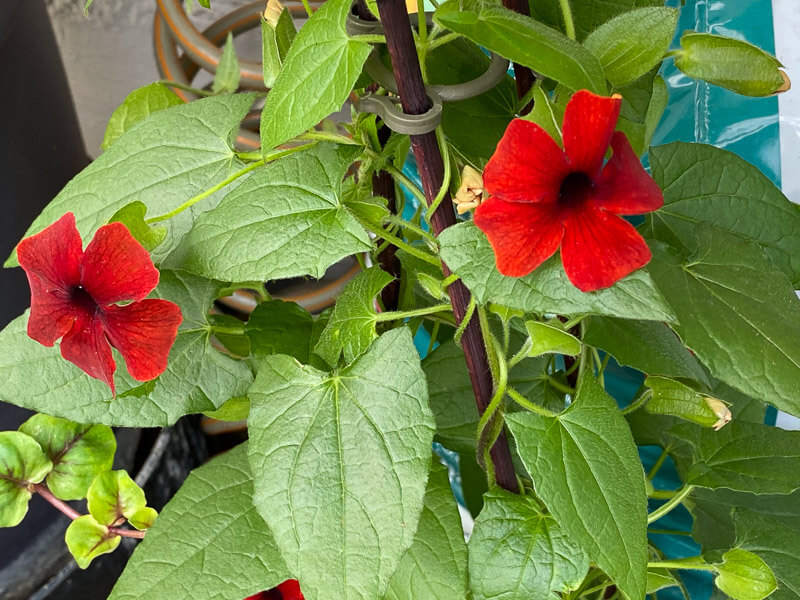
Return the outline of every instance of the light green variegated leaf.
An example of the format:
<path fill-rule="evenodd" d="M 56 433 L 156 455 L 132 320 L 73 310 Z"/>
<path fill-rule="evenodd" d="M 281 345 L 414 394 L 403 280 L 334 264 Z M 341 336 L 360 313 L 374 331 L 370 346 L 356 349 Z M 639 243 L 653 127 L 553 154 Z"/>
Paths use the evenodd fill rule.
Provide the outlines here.
<path fill-rule="evenodd" d="M 224 198 L 216 208 L 200 216 L 166 264 L 201 275 L 226 281 L 260 281 L 306 275 L 321 277 L 330 265 L 351 254 L 370 249 L 371 243 L 367 233 L 342 203 L 342 177 L 355 157 L 352 148 L 319 143 L 313 148 L 284 157 L 254 171 L 245 182 Z"/>
<path fill-rule="evenodd" d="M 570 283 L 565 274 L 558 255 L 551 258 L 529 275 L 518 278 L 504 276 L 497 271 L 493 252 L 484 234 L 471 223 L 464 223 L 446 229 L 439 237 L 442 257 L 447 264 L 463 281 L 481 303 L 493 302 L 528 312 L 568 315 L 586 313 L 661 321 L 674 321 L 674 313 L 654 284 L 648 272 L 642 268 L 608 288 L 594 292 L 584 293 Z"/>
<path fill-rule="evenodd" d="M 475 454 L 477 427 L 479 417 L 463 351 L 458 344 L 451 340 L 442 344 L 423 360 L 423 369 L 428 381 L 429 401 L 435 417 L 437 426 L 435 440 L 452 451 Z M 508 383 L 529 400 L 547 406 L 547 380 L 545 371 L 547 362 L 546 358 L 528 358 L 521 361 L 510 370 Z"/>
<path fill-rule="evenodd" d="M 654 147 L 650 153 L 650 162 L 654 179 L 664 191 L 664 207 L 648 216 L 649 224 L 645 231 L 652 231 L 657 238 L 670 243 L 695 234 L 698 229 L 717 228 L 746 237 L 757 242 L 772 260 L 796 286 L 800 281 L 800 207 L 790 202 L 770 180 L 754 166 L 729 151 L 707 145 L 675 142 L 667 145 Z"/>
<path fill-rule="evenodd" d="M 374 599 L 382 596 L 405 550 L 412 544 L 422 506 L 430 460 L 434 421 L 427 404 L 427 386 L 409 330 L 401 327 L 384 334 L 350 366 L 329 374 L 300 364 L 294 358 L 278 355 L 265 358 L 250 392 L 251 408 L 248 420 L 250 462 L 255 484 L 254 503 L 274 534 L 279 550 L 310 597 L 320 600 Z"/>
<path fill-rule="evenodd" d="M 533 497 L 516 495 L 496 488 L 484 495 L 484 508 L 476 520 L 469 544 L 470 585 L 475 600 L 503 599 L 508 600 L 553 600 L 559 597 L 556 593 L 574 590 L 581 582 L 589 569 L 589 560 L 580 548 L 570 540 L 552 516 L 544 514 Z"/>
<path fill-rule="evenodd" d="M 571 541 L 577 544 L 599 568 L 605 571 L 629 599 L 644 598 L 646 583 L 647 546 L 646 531 L 647 522 L 645 479 L 637 451 L 628 426 L 615 403 L 599 385 L 591 374 L 584 373 L 579 383 L 576 398 L 567 410 L 553 418 L 530 413 L 506 415 L 506 420 L 516 441 L 519 454 L 532 478 L 535 491 Z"/>
<path fill-rule="evenodd" d="M 0 333 L 0 377 L 5 382 L 0 391 L 0 399 L 27 408 L 82 423 L 99 423 L 115 426 L 156 427 L 169 425 L 185 414 L 216 410 L 230 397 L 244 394 L 252 380 L 252 370 L 242 361 L 234 359 L 211 347 L 208 310 L 225 285 L 184 273 L 161 270 L 160 283 L 153 296 L 175 302 L 181 307 L 183 318 L 176 340 L 170 352 L 167 369 L 155 380 L 143 383 L 134 380 L 127 374 L 122 357 L 116 355 L 118 365 L 115 377 L 117 397 L 113 399 L 107 385 L 90 377 L 60 355 L 58 347 L 47 348 L 29 338 L 26 333 L 27 313 L 13 321 Z"/>
<path fill-rule="evenodd" d="M 107 527 L 98 523 L 91 515 L 84 515 L 72 521 L 65 533 L 65 541 L 70 552 L 81 569 L 86 569 L 96 557 L 112 552 L 118 547 L 121 541 L 121 536 L 111 533 Z"/>
<path fill-rule="evenodd" d="M 27 513 L 31 493 L 29 486 L 41 482 L 52 468 L 52 464 L 36 441 L 24 433 L 4 430 L 0 435 L 0 527 L 13 527 L 20 523 Z"/>
<path fill-rule="evenodd" d="M 266 100 L 261 116 L 261 135 L 262 149 L 266 151 L 302 133 L 342 107 L 352 89 L 371 50 L 369 44 L 350 39 L 345 29 L 345 20 L 351 6 L 350 0 L 330 0 L 317 10 L 296 35 L 287 53 L 281 69 Z"/>
<path fill-rule="evenodd" d="M 684 475 L 686 483 L 711 489 L 723 488 L 760 494 L 788 494 L 800 488 L 800 431 L 788 431 L 765 425 L 734 420 L 719 431 L 715 431 L 686 424 L 681 424 L 671 428 L 668 434 L 689 444 L 693 451 L 693 462 Z"/>
<path fill-rule="evenodd" d="M 715 579 L 715 583 L 718 588 L 734 600 L 762 600 L 775 591 L 777 584 L 774 574 L 767 564 L 758 555 L 739 548 L 734 548 L 722 555 L 722 562 L 716 564 L 718 573 Z"/>
<path fill-rule="evenodd" d="M 19 430 L 35 439 L 53 464 L 53 470 L 47 475 L 47 486 L 56 497 L 65 500 L 75 500 L 84 498 L 89 487 L 97 475 L 112 468 L 116 446 L 116 440 L 113 432 L 108 426 L 102 425 L 80 424 L 43 414 L 36 414 L 20 426 Z"/>
<path fill-rule="evenodd" d="M 597 57 L 602 66 L 606 79 L 615 86 L 624 86 L 641 77 L 660 63 L 672 40 L 679 14 L 679 10 L 663 7 L 649 7 L 632 10 L 624 13 L 606 22 L 590 34 L 584 42 L 584 46 Z"/>
<path fill-rule="evenodd" d="M 179 105 L 184 102 L 165 85 L 156 82 L 137 89 L 130 93 L 119 107 L 114 111 L 109 119 L 101 146 L 102 150 L 107 150 L 118 138 L 135 124 L 151 114 L 170 107 Z"/>
<path fill-rule="evenodd" d="M 800 384 L 800 302 L 786 277 L 773 266 L 758 246 L 741 237 L 713 228 L 706 237 L 688 233 L 692 251 L 687 257 L 679 257 L 656 246 L 649 270 L 655 282 L 677 314 L 678 320 L 672 326 L 684 343 L 708 368 L 713 376 L 750 396 L 761 399 L 787 412 L 800 415 L 800 399 L 797 394 Z"/>
<path fill-rule="evenodd" d="M 608 352 L 622 365 L 632 367 L 649 375 L 659 375 L 694 380 L 708 386 L 711 385 L 699 362 L 683 344 L 674 332 L 664 322 L 646 321 L 595 316 L 588 319 L 586 331 L 583 338 L 585 343 Z"/>
<path fill-rule="evenodd" d="M 477 44 L 559 82 L 574 90 L 587 89 L 596 93 L 604 93 L 606 89 L 602 66 L 592 53 L 575 41 L 542 23 L 501 6 L 485 3 L 450 0 L 437 8 L 434 19 L 438 24 L 466 36 Z"/>
<path fill-rule="evenodd" d="M 340 356 L 343 352 L 345 360 L 349 363 L 366 350 L 377 336 L 376 327 L 378 315 L 375 306 L 375 299 L 382 289 L 392 282 L 393 277 L 378 267 L 372 267 L 360 273 L 348 283 L 337 300 L 330 318 L 313 351 L 323 358 L 329 365 L 335 366 Z"/>
<path fill-rule="evenodd" d="M 94 232 L 122 207 L 137 200 L 143 203 L 151 217 L 164 214 L 176 208 L 189 199 L 211 188 L 242 167 L 231 145 L 232 136 L 254 100 L 254 94 L 238 94 L 203 99 L 157 112 L 139 122 L 123 135 L 105 152 L 74 178 L 67 185 L 32 223 L 23 237 L 37 233 L 69 211 L 75 214 L 77 227 L 86 245 Z M 197 203 L 164 223 L 168 230 L 166 239 L 152 256 L 159 263 L 187 231 L 198 214 L 215 206 L 221 196 L 215 194 Z M 5 263 L 5 267 L 18 266 L 15 252 Z"/>
<path fill-rule="evenodd" d="M 253 485 L 244 444 L 194 471 L 167 505 L 137 548 L 111 594 L 108 600 L 162 600 L 166 598 L 179 598 L 187 600 L 239 600 L 275 586 L 291 577 L 277 548 L 271 533 L 253 505 Z"/>
<path fill-rule="evenodd" d="M 447 468 L 434 459 L 425 495 L 423 509 L 412 545 L 407 549 L 389 583 L 384 600 L 465 600 L 467 596 L 467 551 L 460 516 L 450 485 Z"/>
<path fill-rule="evenodd" d="M 87 504 L 89 512 L 99 524 L 111 526 L 119 519 L 128 518 L 139 513 L 146 507 L 145 493 L 124 469 L 114 471 L 106 471 L 95 478 L 87 492 Z"/>
<path fill-rule="evenodd" d="M 797 600 L 800 596 L 800 530 L 789 527 L 776 519 L 745 508 L 737 508 L 732 511 L 732 518 L 736 532 L 737 546 L 754 553 L 766 562 L 777 579 L 778 589 L 769 597 L 773 600 Z"/>

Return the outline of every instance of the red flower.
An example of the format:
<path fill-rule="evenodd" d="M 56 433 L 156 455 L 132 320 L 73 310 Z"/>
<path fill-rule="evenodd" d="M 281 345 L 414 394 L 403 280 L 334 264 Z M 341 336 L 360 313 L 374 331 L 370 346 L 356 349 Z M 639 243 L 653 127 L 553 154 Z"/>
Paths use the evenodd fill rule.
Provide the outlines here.
<path fill-rule="evenodd" d="M 621 97 L 603 97 L 584 90 L 576 93 L 567 104 L 563 122 L 563 150 L 540 126 L 518 118 L 511 122 L 484 171 L 484 188 L 491 196 L 476 209 L 474 222 L 487 236 L 494 251 L 498 270 L 505 275 L 517 277 L 528 274 L 561 248 L 561 259 L 568 279 L 585 293 L 607 287 L 649 262 L 651 255 L 648 246 L 632 225 L 617 215 L 641 214 L 658 209 L 663 203 L 662 192 L 646 172 L 623 133 L 614 131 L 620 110 Z M 603 166 L 609 143 L 613 151 L 610 160 Z"/>
<path fill-rule="evenodd" d="M 31 307 L 27 330 L 29 336 L 49 348 L 63 336 L 60 346 L 62 356 L 93 377 L 104 381 L 115 394 L 113 375 L 116 367 L 110 346 L 117 348 L 125 360 L 129 374 L 139 382 L 154 379 L 165 370 L 169 351 L 175 340 L 182 318 L 179 306 L 166 300 L 144 299 L 158 283 L 159 275 L 148 253 L 121 223 L 113 223 L 100 227 L 84 253 L 73 213 L 67 213 L 59 220 L 39 233 L 21 241 L 17 249 L 18 259 L 27 276 L 31 290 Z M 133 301 L 123 306 L 116 303 Z"/>
<path fill-rule="evenodd" d="M 266 591 L 248 597 L 244 600 L 304 600 L 304 597 L 300 589 L 299 582 L 293 578 L 285 581 L 276 587 Z"/>

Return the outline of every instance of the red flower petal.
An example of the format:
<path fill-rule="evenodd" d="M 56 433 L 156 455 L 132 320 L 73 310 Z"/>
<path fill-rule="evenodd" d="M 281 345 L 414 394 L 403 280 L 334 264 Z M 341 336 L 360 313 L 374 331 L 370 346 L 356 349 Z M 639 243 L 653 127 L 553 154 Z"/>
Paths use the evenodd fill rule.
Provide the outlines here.
<path fill-rule="evenodd" d="M 57 288 L 52 291 L 46 291 L 39 277 L 28 271 L 27 276 L 31 291 L 31 306 L 27 328 L 27 335 L 44 346 L 52 347 L 56 341 L 70 331 L 78 314 L 71 302 L 69 293 Z"/>
<path fill-rule="evenodd" d="M 611 213 L 585 204 L 581 209 L 570 214 L 565 223 L 565 233 L 561 248 L 562 262 L 569 280 L 577 287 L 585 292 L 593 291 L 610 286 L 632 272 L 648 263 L 651 257 L 651 252 L 645 241 L 630 223 Z"/>
<path fill-rule="evenodd" d="M 82 311 L 78 314 L 72 329 L 63 337 L 60 347 L 62 356 L 77 366 L 91 376 L 106 383 L 115 395 L 115 389 L 113 377 L 116 366 L 109 343 L 105 336 L 102 323 L 98 311 Z"/>
<path fill-rule="evenodd" d="M 585 90 L 580 90 L 574 94 L 567 104 L 563 122 L 563 145 L 572 170 L 582 172 L 593 179 L 599 175 L 619 114 L 621 103 L 621 97 L 606 97 L 597 95 Z"/>
<path fill-rule="evenodd" d="M 176 304 L 165 300 L 155 299 L 147 299 L 124 306 L 111 305 L 101 309 L 106 334 L 112 345 L 119 350 L 125 360 L 128 371 L 133 378 L 139 381 L 148 381 L 157 377 L 166 369 L 169 352 L 176 338 L 178 327 L 182 320 L 180 309 Z"/>
<path fill-rule="evenodd" d="M 557 208 L 554 204 L 509 202 L 496 197 L 490 197 L 475 210 L 474 222 L 487 236 L 494 251 L 498 270 L 504 275 L 518 277 L 528 274 L 556 252 L 564 234 L 564 228 Z"/>
<path fill-rule="evenodd" d="M 245 598 L 244 600 L 305 600 L 297 580 L 291 579 L 282 583 L 276 587 Z"/>
<path fill-rule="evenodd" d="M 507 201 L 526 202 L 553 202 L 557 200 L 561 182 L 570 170 L 564 152 L 540 126 L 522 119 L 514 119 L 508 126 L 493 155 L 487 164 L 483 176 L 485 189 L 492 195 Z"/>
<path fill-rule="evenodd" d="M 40 232 L 21 241 L 17 247 L 17 255 L 20 266 L 25 270 L 30 282 L 31 274 L 36 276 L 41 284 L 41 289 L 45 291 L 56 289 L 67 290 L 80 282 L 80 263 L 83 253 L 80 235 L 76 227 L 74 214 L 70 212 L 65 214 L 57 221 Z"/>
<path fill-rule="evenodd" d="M 128 300 L 138 301 L 144 298 L 158 285 L 159 273 L 153 264 L 149 254 L 131 234 L 125 225 L 115 222 L 99 228 L 94 237 L 87 247 L 83 258 L 81 284 L 100 306 Z"/>
<path fill-rule="evenodd" d="M 613 154 L 600 175 L 595 181 L 595 193 L 592 199 L 593 205 L 614 213 L 627 215 L 642 214 L 656 210 L 663 205 L 663 195 L 661 189 L 645 170 L 626 137 L 622 132 L 615 132 L 611 140 Z"/>

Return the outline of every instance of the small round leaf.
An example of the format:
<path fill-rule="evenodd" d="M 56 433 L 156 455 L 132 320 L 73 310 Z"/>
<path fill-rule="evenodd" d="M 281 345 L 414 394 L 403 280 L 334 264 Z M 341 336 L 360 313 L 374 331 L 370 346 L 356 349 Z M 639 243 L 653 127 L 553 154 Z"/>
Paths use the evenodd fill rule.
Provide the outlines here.
<path fill-rule="evenodd" d="M 86 425 L 43 414 L 36 414 L 20 426 L 19 430 L 36 440 L 53 464 L 53 469 L 47 477 L 48 488 L 58 498 L 65 500 L 74 500 L 84 498 L 91 483 L 98 474 L 111 469 L 116 448 L 116 440 L 110 427 L 103 425 Z"/>
<path fill-rule="evenodd" d="M 31 488 L 32 484 L 39 483 L 52 468 L 52 464 L 45 455 L 37 442 L 26 434 L 12 431 L 0 432 L 0 527 L 13 527 L 21 522 L 28 510 L 28 503 L 32 493 Z"/>
<path fill-rule="evenodd" d="M 87 494 L 87 504 L 90 513 L 98 523 L 105 525 L 111 525 L 122 518 L 129 518 L 146 507 L 146 501 L 144 492 L 123 469 L 116 471 L 107 471 L 97 476 L 92 483 Z"/>
<path fill-rule="evenodd" d="M 146 507 L 136 512 L 128 518 L 130 525 L 139 530 L 145 530 L 150 528 L 158 515 L 158 512 L 154 509 L 150 507 Z"/>
<path fill-rule="evenodd" d="M 74 520 L 66 530 L 65 539 L 67 546 L 81 569 L 85 569 L 89 566 L 93 559 L 100 555 L 111 552 L 116 549 L 121 540 L 121 536 L 111 533 L 108 528 L 100 524 L 90 515 L 84 515 Z"/>
<path fill-rule="evenodd" d="M 734 548 L 725 553 L 722 558 L 722 563 L 716 565 L 718 572 L 715 583 L 720 590 L 735 600 L 761 600 L 769 595 L 778 587 L 774 574 L 768 565 L 756 554 L 738 548 Z"/>

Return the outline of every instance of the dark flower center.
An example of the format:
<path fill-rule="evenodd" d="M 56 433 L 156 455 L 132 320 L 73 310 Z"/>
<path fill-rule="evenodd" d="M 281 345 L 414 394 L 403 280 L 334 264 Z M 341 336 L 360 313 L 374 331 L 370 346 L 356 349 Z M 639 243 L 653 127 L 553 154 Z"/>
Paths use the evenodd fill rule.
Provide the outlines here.
<path fill-rule="evenodd" d="M 96 308 L 97 304 L 88 292 L 81 286 L 77 285 L 72 287 L 70 290 L 70 302 L 74 305 L 79 306 L 88 310 L 92 310 Z"/>
<path fill-rule="evenodd" d="M 564 178 L 560 187 L 558 199 L 558 204 L 564 208 L 571 208 L 579 206 L 591 195 L 593 184 L 589 176 L 581 172 L 572 172 Z"/>

